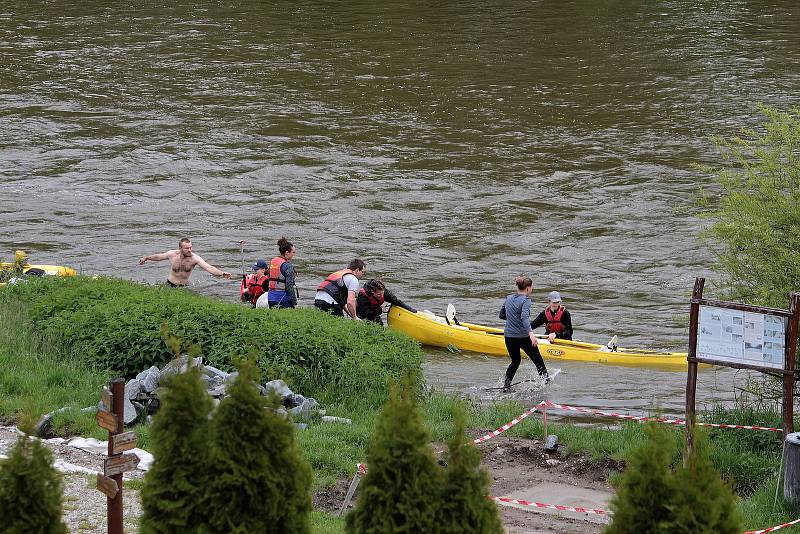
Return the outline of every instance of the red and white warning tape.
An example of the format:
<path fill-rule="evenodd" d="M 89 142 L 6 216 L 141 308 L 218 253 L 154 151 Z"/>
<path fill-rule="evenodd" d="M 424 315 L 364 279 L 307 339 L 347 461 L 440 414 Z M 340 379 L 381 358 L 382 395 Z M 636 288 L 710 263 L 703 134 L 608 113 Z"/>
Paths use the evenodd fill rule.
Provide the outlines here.
<path fill-rule="evenodd" d="M 489 499 L 503 503 L 507 503 L 542 508 L 552 509 L 556 510 L 599 515 L 611 515 L 612 512 L 600 509 L 590 509 L 578 507 L 574 507 L 541 503 L 502 497 L 488 496 Z"/>
<path fill-rule="evenodd" d="M 508 430 L 541 408 L 548 405 L 548 401 L 542 401 L 541 403 L 533 407 L 508 423 L 500 427 L 496 430 L 486 435 L 472 441 L 476 444 L 484 442 Z"/>
<path fill-rule="evenodd" d="M 790 522 L 779 525 L 765 529 L 761 530 L 753 531 L 748 531 L 743 534 L 762 534 L 779 530 L 786 527 L 794 525 L 800 523 L 800 519 L 797 519 Z"/>
<path fill-rule="evenodd" d="M 675 425 L 686 425 L 685 420 L 664 418 L 656 418 L 640 416 L 636 416 L 580 407 L 576 407 L 544 401 L 536 407 L 546 406 L 545 407 L 577 412 L 594 414 L 598 415 L 642 422 L 658 422 Z M 707 426 L 717 428 L 746 429 L 749 430 L 760 430 L 776 432 L 783 432 L 780 428 L 767 427 L 743 425 L 704 423 L 697 423 L 698 426 Z"/>

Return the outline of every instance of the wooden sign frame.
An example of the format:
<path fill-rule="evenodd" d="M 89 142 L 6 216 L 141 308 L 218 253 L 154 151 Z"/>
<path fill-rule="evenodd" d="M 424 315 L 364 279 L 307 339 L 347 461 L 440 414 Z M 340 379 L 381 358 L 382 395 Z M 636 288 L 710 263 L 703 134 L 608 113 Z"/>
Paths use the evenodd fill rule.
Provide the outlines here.
<path fill-rule="evenodd" d="M 688 366 L 687 371 L 686 394 L 686 442 L 687 458 L 693 448 L 693 429 L 696 417 L 695 406 L 698 362 L 734 368 L 756 370 L 770 375 L 783 377 L 783 402 L 782 417 L 783 435 L 793 432 L 793 393 L 795 378 L 795 356 L 797 348 L 798 320 L 800 320 L 800 293 L 791 292 L 789 310 L 775 308 L 754 306 L 740 303 L 717 301 L 703 298 L 705 278 L 696 278 L 690 305 Z M 788 318 L 785 334 L 784 351 L 784 363 L 782 369 L 761 365 L 735 362 L 699 357 L 697 352 L 700 305 Z"/>

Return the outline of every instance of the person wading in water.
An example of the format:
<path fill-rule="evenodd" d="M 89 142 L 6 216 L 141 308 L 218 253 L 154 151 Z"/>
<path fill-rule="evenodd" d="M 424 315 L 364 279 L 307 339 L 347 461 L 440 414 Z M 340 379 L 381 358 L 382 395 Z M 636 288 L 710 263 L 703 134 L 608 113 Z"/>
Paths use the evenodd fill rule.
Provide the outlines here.
<path fill-rule="evenodd" d="M 507 369 L 504 384 L 504 391 L 509 389 L 521 361 L 520 349 L 524 350 L 534 363 L 540 376 L 549 381 L 548 373 L 537 346 L 538 342 L 531 327 L 530 315 L 531 303 L 529 296 L 532 290 L 532 280 L 527 277 L 517 277 L 515 280 L 518 290 L 515 294 L 508 295 L 498 317 L 507 321 L 504 330 L 505 342 L 511 361 Z"/>
<path fill-rule="evenodd" d="M 191 273 L 196 266 L 200 266 L 204 270 L 217 277 L 222 277 L 226 279 L 231 279 L 231 273 L 223 271 L 207 263 L 203 258 L 198 255 L 193 253 L 191 239 L 184 238 L 179 241 L 179 249 L 169 250 L 165 252 L 141 257 L 139 260 L 139 265 L 143 265 L 148 261 L 158 261 L 169 260 L 170 264 L 170 271 L 167 278 L 167 285 L 171 287 L 182 287 L 187 285 Z"/>

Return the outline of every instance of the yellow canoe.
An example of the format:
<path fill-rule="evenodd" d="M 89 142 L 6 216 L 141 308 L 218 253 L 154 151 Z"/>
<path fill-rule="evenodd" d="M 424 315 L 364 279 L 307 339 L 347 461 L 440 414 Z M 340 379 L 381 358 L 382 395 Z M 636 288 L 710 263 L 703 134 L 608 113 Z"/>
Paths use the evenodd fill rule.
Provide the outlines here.
<path fill-rule="evenodd" d="M 25 264 L 23 267 L 23 272 L 27 273 L 32 269 L 37 269 L 45 275 L 50 276 L 74 276 L 78 273 L 73 269 L 69 267 L 52 265 Z M 14 264 L 10 262 L 0 262 L 0 270 L 4 270 L 11 269 Z M 0 283 L 0 288 L 6 285 L 5 283 Z"/>
<path fill-rule="evenodd" d="M 504 340 L 502 329 L 460 322 L 460 326 L 447 324 L 445 319 L 426 312 L 414 313 L 394 305 L 388 313 L 388 324 L 391 328 L 401 331 L 425 345 L 440 347 L 452 346 L 457 349 L 497 356 L 508 356 Z M 539 350 L 544 358 L 554 360 L 569 360 L 641 367 L 657 367 L 673 369 L 686 368 L 687 362 L 687 353 L 682 353 L 618 348 L 614 352 L 606 346 L 582 342 L 555 339 L 551 344 L 543 335 L 539 341 Z"/>

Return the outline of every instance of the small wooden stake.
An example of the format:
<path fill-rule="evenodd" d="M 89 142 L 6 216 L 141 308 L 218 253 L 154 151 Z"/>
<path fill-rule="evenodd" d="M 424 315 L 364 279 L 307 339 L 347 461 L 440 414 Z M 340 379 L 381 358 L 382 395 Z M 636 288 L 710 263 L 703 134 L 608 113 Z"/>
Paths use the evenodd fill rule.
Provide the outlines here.
<path fill-rule="evenodd" d="M 361 477 L 361 473 L 357 472 L 352 481 L 349 487 L 341 508 L 339 512 L 337 517 L 341 517 L 347 508 L 360 482 Z"/>

